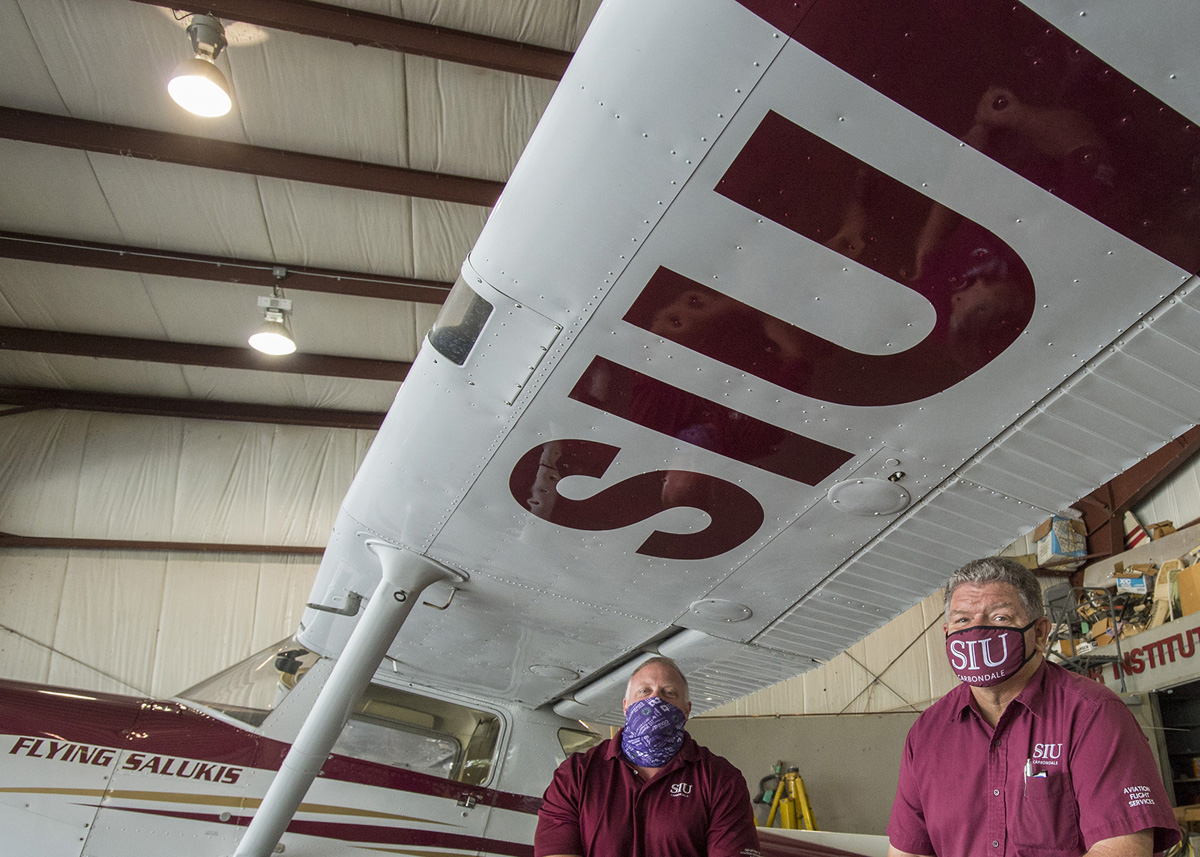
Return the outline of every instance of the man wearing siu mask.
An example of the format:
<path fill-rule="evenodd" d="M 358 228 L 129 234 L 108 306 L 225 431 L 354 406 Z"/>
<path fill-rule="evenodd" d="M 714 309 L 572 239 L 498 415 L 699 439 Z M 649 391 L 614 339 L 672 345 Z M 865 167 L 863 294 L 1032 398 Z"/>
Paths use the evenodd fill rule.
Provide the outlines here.
<path fill-rule="evenodd" d="M 535 857 L 753 857 L 758 854 L 758 839 L 745 779 L 732 764 L 697 744 L 683 729 L 691 707 L 686 680 L 670 658 L 655 657 L 643 663 L 630 678 L 623 703 L 626 724 L 619 734 L 584 753 L 572 755 L 560 765 L 546 791 L 539 814 L 534 846 Z"/>
<path fill-rule="evenodd" d="M 1007 557 L 974 560 L 954 573 L 946 587 L 945 647 L 951 667 L 962 683 L 922 713 L 908 734 L 888 830 L 890 857 L 913 855 L 1080 857 L 1147 857 L 1178 842 L 1180 835 L 1149 744 L 1125 704 L 1107 687 L 1044 660 L 1051 621 L 1045 616 L 1040 585 L 1032 572 Z"/>

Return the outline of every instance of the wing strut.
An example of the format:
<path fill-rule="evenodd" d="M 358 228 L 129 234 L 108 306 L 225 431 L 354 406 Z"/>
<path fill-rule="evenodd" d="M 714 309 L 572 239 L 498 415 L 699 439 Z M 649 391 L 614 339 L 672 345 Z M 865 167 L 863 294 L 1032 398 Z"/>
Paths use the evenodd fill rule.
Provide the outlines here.
<path fill-rule="evenodd" d="M 418 554 L 378 540 L 366 542 L 380 560 L 382 571 L 380 582 L 336 663 L 236 850 L 235 857 L 268 857 L 281 838 L 312 782 L 321 769 L 356 703 L 411 610 L 417 604 L 424 589 L 439 580 L 458 579 L 455 573 Z"/>

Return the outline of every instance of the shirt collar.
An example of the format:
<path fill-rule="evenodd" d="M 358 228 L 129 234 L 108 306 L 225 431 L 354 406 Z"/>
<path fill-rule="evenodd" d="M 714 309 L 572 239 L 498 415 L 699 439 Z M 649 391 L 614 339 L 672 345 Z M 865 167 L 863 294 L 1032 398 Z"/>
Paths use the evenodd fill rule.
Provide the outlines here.
<path fill-rule="evenodd" d="M 1019 704 L 1036 716 L 1040 710 L 1046 678 L 1048 661 L 1044 658 L 1025 686 L 1009 705 Z M 982 718 L 969 685 L 961 684 L 950 693 L 958 692 L 959 696 L 951 702 L 947 712 L 947 722 L 961 720 L 970 712 Z"/>

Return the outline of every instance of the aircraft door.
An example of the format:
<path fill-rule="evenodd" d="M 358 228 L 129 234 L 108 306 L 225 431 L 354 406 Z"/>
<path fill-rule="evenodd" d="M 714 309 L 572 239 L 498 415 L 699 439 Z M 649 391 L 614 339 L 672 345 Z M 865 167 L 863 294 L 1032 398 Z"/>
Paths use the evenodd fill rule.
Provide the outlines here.
<path fill-rule="evenodd" d="M 484 835 L 497 792 L 487 786 L 495 784 L 506 720 L 498 712 L 372 683 L 365 691 L 283 840 L 289 854 L 321 853 L 319 840 L 333 838 L 365 849 L 447 849 L 457 854 L 492 854 Z M 501 846 L 498 853 L 511 853 Z"/>

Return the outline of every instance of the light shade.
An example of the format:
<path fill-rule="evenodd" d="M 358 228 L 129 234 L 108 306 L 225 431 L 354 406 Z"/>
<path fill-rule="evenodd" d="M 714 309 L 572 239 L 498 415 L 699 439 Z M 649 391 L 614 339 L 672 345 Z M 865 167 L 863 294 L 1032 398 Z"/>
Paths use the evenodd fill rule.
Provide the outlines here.
<path fill-rule="evenodd" d="M 192 113 L 204 117 L 217 117 L 230 113 L 232 102 L 225 77 L 213 62 L 202 56 L 196 56 L 181 63 L 176 69 L 168 85 L 168 91 L 172 99 L 182 107 Z"/>
<path fill-rule="evenodd" d="M 284 355 L 294 353 L 296 348 L 286 316 L 281 313 L 277 316 L 269 310 L 267 316 L 254 334 L 249 337 L 248 344 L 253 348 L 261 352 L 272 355 Z"/>

